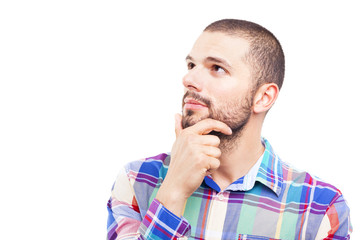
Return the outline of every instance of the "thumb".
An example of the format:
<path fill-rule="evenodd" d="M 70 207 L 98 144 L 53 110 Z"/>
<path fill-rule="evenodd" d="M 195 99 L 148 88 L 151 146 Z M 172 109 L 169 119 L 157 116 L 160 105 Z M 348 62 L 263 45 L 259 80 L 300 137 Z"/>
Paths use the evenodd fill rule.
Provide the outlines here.
<path fill-rule="evenodd" d="M 176 114 L 175 115 L 175 129 L 176 137 L 178 137 L 178 136 L 183 129 L 182 126 L 182 115 L 178 113 Z"/>

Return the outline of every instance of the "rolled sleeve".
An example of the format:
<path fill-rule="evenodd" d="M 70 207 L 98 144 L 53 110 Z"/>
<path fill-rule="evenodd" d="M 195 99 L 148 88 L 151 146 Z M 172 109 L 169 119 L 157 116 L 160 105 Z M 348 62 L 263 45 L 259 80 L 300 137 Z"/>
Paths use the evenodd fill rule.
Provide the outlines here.
<path fill-rule="evenodd" d="M 166 208 L 156 199 L 154 199 L 149 208 L 140 226 L 139 231 L 146 239 L 152 239 L 156 240 L 167 239 L 187 239 L 190 233 L 190 225 L 184 217 L 179 217 L 171 212 Z"/>
<path fill-rule="evenodd" d="M 329 207 L 324 217 L 319 229 L 316 239 L 326 239 L 324 240 L 338 239 L 345 240 L 350 239 L 350 235 L 352 232 L 352 227 L 350 219 L 350 210 L 345 200 L 341 194 L 333 202 Z"/>
<path fill-rule="evenodd" d="M 122 170 L 118 176 L 116 181 L 113 187 L 112 194 L 108 203 L 108 211 L 107 240 L 119 240 L 148 239 L 146 240 L 186 239 L 190 233 L 190 225 L 185 218 L 176 216 L 166 208 L 156 199 L 152 201 L 144 217 L 141 215 L 131 180 L 126 171 Z"/>

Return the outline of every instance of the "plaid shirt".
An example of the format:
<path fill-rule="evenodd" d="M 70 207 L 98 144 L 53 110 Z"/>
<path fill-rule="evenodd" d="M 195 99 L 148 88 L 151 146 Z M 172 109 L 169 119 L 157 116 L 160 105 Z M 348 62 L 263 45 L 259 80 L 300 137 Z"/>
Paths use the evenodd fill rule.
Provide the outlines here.
<path fill-rule="evenodd" d="M 108 203 L 108 240 L 123 239 L 256 239 L 307 239 L 349 239 L 352 231 L 349 215 L 349 209 L 340 191 L 333 186 L 305 172 L 296 170 L 283 162 L 279 158 L 273 151 L 268 141 L 264 139 L 265 151 L 261 158 L 247 175 L 239 179 L 222 191 L 210 177 L 206 177 L 200 187 L 188 198 L 181 218 L 173 214 L 154 198 L 166 175 L 171 155 L 163 154 L 129 163 L 118 176 L 113 188 L 111 197 Z"/>

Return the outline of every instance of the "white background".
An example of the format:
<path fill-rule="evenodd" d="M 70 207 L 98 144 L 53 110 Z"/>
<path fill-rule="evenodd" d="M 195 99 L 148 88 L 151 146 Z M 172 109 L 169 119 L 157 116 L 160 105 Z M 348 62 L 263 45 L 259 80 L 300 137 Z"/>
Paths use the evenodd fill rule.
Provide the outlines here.
<path fill-rule="evenodd" d="M 358 178 L 359 144 L 359 49 L 359 12 L 354 1 L 253 1 L 162 1 L 17 1 L 0 2 L 0 220 L 0 239 L 105 239 L 107 214 L 106 207 L 112 185 L 120 168 L 128 161 L 170 151 L 174 138 L 174 113 L 180 112 L 183 90 L 181 80 L 186 71 L 185 58 L 202 29 L 211 22 L 223 18 L 239 18 L 257 22 L 272 31 L 282 43 L 286 58 L 286 79 L 278 101 L 267 117 L 263 132 L 282 159 L 332 183 L 342 191 L 350 206 L 352 221 L 355 231 L 351 239 L 357 239 L 359 228 Z"/>

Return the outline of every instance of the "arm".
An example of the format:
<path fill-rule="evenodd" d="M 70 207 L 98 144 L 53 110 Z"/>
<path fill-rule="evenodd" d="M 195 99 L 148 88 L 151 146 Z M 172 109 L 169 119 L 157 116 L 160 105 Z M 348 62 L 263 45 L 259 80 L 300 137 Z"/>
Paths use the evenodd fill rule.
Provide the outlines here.
<path fill-rule="evenodd" d="M 330 205 L 325 214 L 319 229 L 316 239 L 323 239 L 327 240 L 336 239 L 341 239 L 345 240 L 350 239 L 350 234 L 352 231 L 352 227 L 351 225 L 349 212 L 350 212 L 349 208 L 347 204 L 342 195 L 338 195 L 336 200 Z"/>
<path fill-rule="evenodd" d="M 177 216 L 181 216 L 187 200 L 201 184 L 205 176 L 216 170 L 220 165 L 220 159 L 221 152 L 219 148 L 220 140 L 217 136 L 207 135 L 212 131 L 216 131 L 228 135 L 232 134 L 231 128 L 224 123 L 213 119 L 204 119 L 189 127 L 184 129 L 182 127 L 182 118 L 180 114 L 176 116 L 175 128 L 176 138 L 171 153 L 171 159 L 167 174 L 156 196 L 161 203 Z"/>
<path fill-rule="evenodd" d="M 146 215 L 142 218 L 140 213 L 132 184 L 135 180 L 130 178 L 125 171 L 121 173 L 117 179 L 112 192 L 112 196 L 108 205 L 109 214 L 108 223 L 108 240 L 123 239 L 168 239 L 181 238 L 190 233 L 190 226 L 187 222 L 181 215 L 187 198 L 199 187 L 205 176 L 218 167 L 220 163 L 218 159 L 220 152 L 218 148 L 220 141 L 218 137 L 206 135 L 213 130 L 229 135 L 232 133 L 230 128 L 224 123 L 211 119 L 206 119 L 199 122 L 193 126 L 186 129 L 181 129 L 181 117 L 176 120 L 176 132 L 177 138 L 172 149 L 170 165 L 166 176 L 156 196 L 155 200 L 151 203 Z"/>
<path fill-rule="evenodd" d="M 155 199 L 151 204 L 146 214 L 143 219 L 140 213 L 132 185 L 124 169 L 118 176 L 113 188 L 111 197 L 108 203 L 108 212 L 107 237 L 108 240 L 143 239 L 172 239 L 185 237 L 186 233 L 190 233 L 190 226 L 184 218 L 180 218 L 173 214 Z"/>

